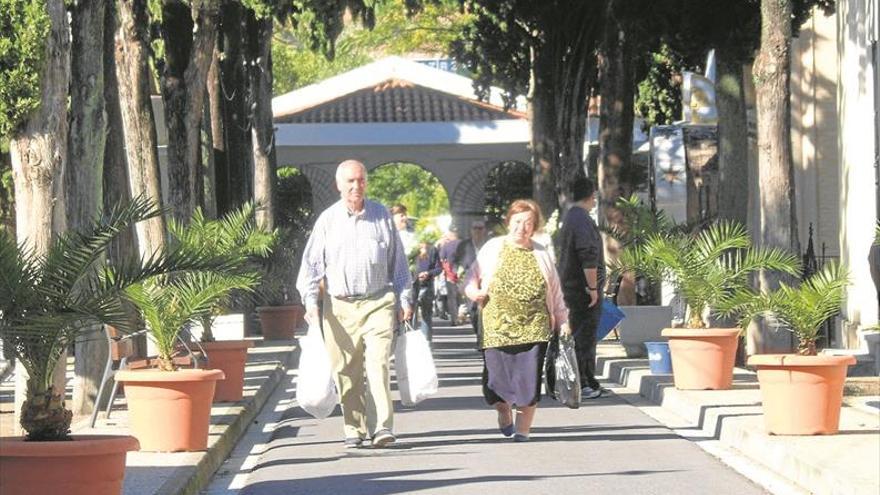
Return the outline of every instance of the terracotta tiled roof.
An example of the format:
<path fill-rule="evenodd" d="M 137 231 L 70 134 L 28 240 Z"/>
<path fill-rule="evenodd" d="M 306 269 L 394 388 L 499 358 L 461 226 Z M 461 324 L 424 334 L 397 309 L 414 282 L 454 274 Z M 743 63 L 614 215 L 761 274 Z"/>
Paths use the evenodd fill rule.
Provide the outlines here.
<path fill-rule="evenodd" d="M 515 111 L 506 111 L 493 105 L 463 98 L 432 89 L 414 85 L 406 80 L 392 79 L 375 86 L 357 91 L 334 100 L 290 114 L 276 117 L 275 123 L 353 123 L 478 121 L 512 119 L 523 119 L 526 115 Z"/>

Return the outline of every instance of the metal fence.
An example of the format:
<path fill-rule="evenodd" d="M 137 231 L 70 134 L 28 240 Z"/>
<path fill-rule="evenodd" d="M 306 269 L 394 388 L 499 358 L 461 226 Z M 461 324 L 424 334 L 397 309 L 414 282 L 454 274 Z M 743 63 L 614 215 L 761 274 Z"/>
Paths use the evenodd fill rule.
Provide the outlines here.
<path fill-rule="evenodd" d="M 806 280 L 815 273 L 822 269 L 825 264 L 830 261 L 837 260 L 840 256 L 835 256 L 827 255 L 826 246 L 824 242 L 821 245 L 820 254 L 817 255 L 814 245 L 813 234 L 813 225 L 811 222 L 809 226 L 807 247 L 802 256 L 802 261 L 803 269 L 802 280 Z M 837 344 L 834 338 L 835 333 L 834 328 L 836 318 L 832 317 L 823 322 L 820 331 L 820 338 L 817 343 L 818 347 L 822 348 L 833 347 Z"/>

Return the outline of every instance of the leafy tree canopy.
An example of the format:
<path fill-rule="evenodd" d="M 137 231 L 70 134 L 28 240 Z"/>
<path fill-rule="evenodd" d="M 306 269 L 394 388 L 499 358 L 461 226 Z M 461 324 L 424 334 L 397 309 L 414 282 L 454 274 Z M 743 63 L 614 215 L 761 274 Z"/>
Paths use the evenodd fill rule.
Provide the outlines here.
<path fill-rule="evenodd" d="M 7 140 L 10 135 L 40 104 L 40 77 L 45 55 L 45 44 L 50 28 L 50 20 L 43 0 L 0 0 L 0 12 L 4 12 L 0 19 L 0 140 Z"/>
<path fill-rule="evenodd" d="M 666 14 L 665 40 L 676 50 L 694 63 L 698 63 L 711 48 L 723 50 L 735 59 L 745 62 L 753 58 L 760 42 L 760 0 L 706 0 L 699 2 L 690 2 L 686 0 L 662 0 Z M 800 28 L 812 13 L 815 7 L 828 14 L 834 12 L 835 0 L 793 0 L 792 28 L 796 36 Z"/>
<path fill-rule="evenodd" d="M 497 224 L 503 224 L 504 217 L 509 206 L 515 199 L 531 198 L 533 194 L 532 173 L 528 164 L 514 161 L 500 163 L 487 174 L 486 187 L 486 214 Z"/>
<path fill-rule="evenodd" d="M 313 43 L 314 13 L 305 11 L 292 17 L 298 22 L 278 33 L 273 41 L 272 53 L 273 61 L 274 91 L 276 95 L 310 84 L 347 71 L 388 55 L 401 55 L 415 52 L 436 55 L 446 54 L 450 42 L 470 17 L 460 12 L 455 1 L 446 0 L 428 4 L 408 18 L 405 0 L 387 0 L 375 6 L 375 17 L 372 29 L 364 22 L 350 23 L 339 30 L 339 38 L 332 48 L 320 42 Z"/>
<path fill-rule="evenodd" d="M 438 216 L 448 214 L 449 210 L 449 203 L 446 191 L 436 176 L 417 165 L 406 163 L 389 163 L 372 170 L 368 173 L 367 190 L 367 197 L 379 202 L 388 207 L 394 204 L 399 203 L 407 207 L 409 216 L 418 218 L 417 230 L 421 230 Z"/>

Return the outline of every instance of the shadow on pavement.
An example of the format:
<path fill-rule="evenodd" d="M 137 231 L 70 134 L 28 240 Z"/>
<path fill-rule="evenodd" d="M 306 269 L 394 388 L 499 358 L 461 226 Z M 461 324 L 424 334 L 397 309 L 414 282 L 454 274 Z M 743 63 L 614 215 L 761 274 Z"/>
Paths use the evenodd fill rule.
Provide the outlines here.
<path fill-rule="evenodd" d="M 613 472 L 584 473 L 565 475 L 536 476 L 530 475 L 506 475 L 437 479 L 401 479 L 407 477 L 434 475 L 456 471 L 453 469 L 427 469 L 423 470 L 405 470 L 338 475 L 296 479 L 259 482 L 244 488 L 240 493 L 245 495 L 258 493 L 262 495 L 282 494 L 286 495 L 326 493 L 357 493 L 361 495 L 386 495 L 424 491 L 429 494 L 432 489 L 470 484 L 501 483 L 536 481 L 547 479 L 578 478 L 585 476 L 643 476 L 666 472 L 674 472 L 674 470 L 633 470 Z"/>

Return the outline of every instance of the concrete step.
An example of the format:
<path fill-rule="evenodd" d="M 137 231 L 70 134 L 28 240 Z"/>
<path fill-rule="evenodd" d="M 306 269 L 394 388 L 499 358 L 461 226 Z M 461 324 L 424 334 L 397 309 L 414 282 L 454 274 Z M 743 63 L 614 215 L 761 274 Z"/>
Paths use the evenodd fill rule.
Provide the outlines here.
<path fill-rule="evenodd" d="M 616 383 L 681 418 L 698 438 L 717 441 L 725 447 L 738 452 L 782 478 L 810 493 L 823 494 L 877 495 L 880 485 L 880 410 L 868 407 L 842 407 L 840 429 L 839 435 L 792 437 L 767 435 L 764 428 L 760 393 L 755 374 L 745 369 L 736 369 L 733 389 L 725 391 L 681 391 L 674 388 L 672 376 L 656 376 L 649 373 L 647 359 L 600 358 L 598 367 L 610 381 Z M 871 398 L 866 398 L 861 404 L 880 404 Z"/>

